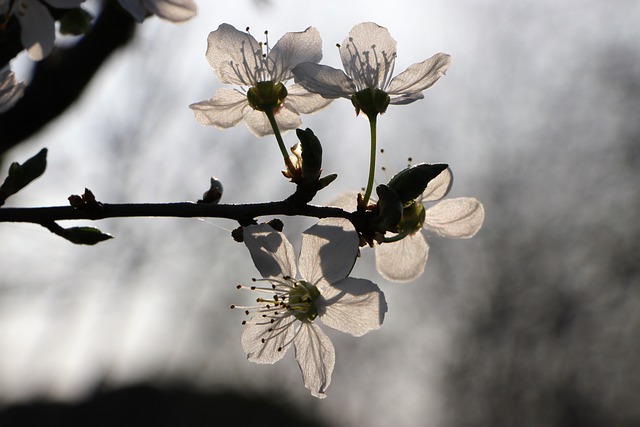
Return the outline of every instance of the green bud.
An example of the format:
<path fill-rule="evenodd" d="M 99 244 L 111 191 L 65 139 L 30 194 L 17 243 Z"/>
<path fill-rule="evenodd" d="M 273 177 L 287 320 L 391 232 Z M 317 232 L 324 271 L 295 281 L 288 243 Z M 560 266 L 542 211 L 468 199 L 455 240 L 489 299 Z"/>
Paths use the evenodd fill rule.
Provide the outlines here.
<path fill-rule="evenodd" d="M 385 92 L 376 88 L 366 88 L 352 95 L 351 100 L 356 110 L 357 115 L 361 111 L 370 118 L 374 117 L 378 114 L 381 114 L 385 112 L 390 102 L 390 96 Z"/>
<path fill-rule="evenodd" d="M 443 171 L 449 166 L 446 164 L 430 164 L 422 163 L 406 168 L 392 177 L 388 184 L 399 196 L 405 206 L 420 196 L 426 188 L 429 182 L 439 175 Z"/>
<path fill-rule="evenodd" d="M 72 227 L 65 230 L 59 234 L 69 241 L 75 244 L 90 245 L 94 245 L 98 243 L 112 238 L 112 236 L 102 232 L 98 229 L 93 227 Z"/>
<path fill-rule="evenodd" d="M 0 187 L 0 207 L 8 197 L 16 193 L 43 174 L 46 168 L 47 149 L 43 148 L 37 154 L 26 161 L 22 165 L 16 162 L 10 164 L 8 176 Z"/>
<path fill-rule="evenodd" d="M 79 35 L 86 34 L 91 28 L 91 24 L 93 17 L 91 14 L 82 8 L 78 7 L 79 8 L 70 9 L 63 14 L 59 20 L 60 24 L 60 33 L 66 35 Z"/>
<path fill-rule="evenodd" d="M 296 134 L 301 143 L 302 151 L 302 171 L 303 181 L 309 183 L 316 182 L 320 177 L 322 169 L 322 147 L 320 142 L 311 129 L 308 128 L 304 130 L 300 129 L 296 129 Z"/>
<path fill-rule="evenodd" d="M 260 111 L 276 111 L 281 107 L 288 93 L 286 87 L 280 82 L 265 81 L 263 82 L 259 82 L 248 90 L 247 95 L 248 102 L 253 109 Z"/>
<path fill-rule="evenodd" d="M 402 217 L 403 211 L 403 205 L 397 193 L 387 185 L 381 184 L 376 189 L 378 197 L 378 204 L 379 214 L 377 218 L 377 231 L 383 232 L 390 231 L 395 231 Z"/>
<path fill-rule="evenodd" d="M 403 208 L 402 218 L 398 226 L 398 231 L 403 234 L 413 234 L 421 230 L 425 219 L 425 208 L 421 203 L 417 203 L 414 200 L 408 207 Z"/>

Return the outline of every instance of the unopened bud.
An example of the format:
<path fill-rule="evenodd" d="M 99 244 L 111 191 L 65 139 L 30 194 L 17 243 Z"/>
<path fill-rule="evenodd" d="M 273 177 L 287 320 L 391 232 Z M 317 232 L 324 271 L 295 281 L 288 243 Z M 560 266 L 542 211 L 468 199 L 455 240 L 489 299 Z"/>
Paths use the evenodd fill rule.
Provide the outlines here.
<path fill-rule="evenodd" d="M 203 195 L 202 200 L 199 200 L 198 203 L 217 204 L 221 198 L 223 193 L 223 187 L 220 181 L 213 177 L 212 176 L 210 183 L 210 188 Z"/>
<path fill-rule="evenodd" d="M 405 206 L 410 203 L 422 194 L 430 181 L 436 177 L 449 166 L 445 164 L 431 164 L 421 163 L 407 168 L 398 173 L 389 181 L 388 186 L 394 190 L 398 195 Z"/>

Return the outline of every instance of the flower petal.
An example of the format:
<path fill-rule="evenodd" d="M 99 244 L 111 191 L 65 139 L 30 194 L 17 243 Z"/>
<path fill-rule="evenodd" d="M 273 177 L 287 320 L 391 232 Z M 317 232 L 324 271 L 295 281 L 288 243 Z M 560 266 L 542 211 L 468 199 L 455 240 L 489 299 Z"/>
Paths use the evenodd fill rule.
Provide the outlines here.
<path fill-rule="evenodd" d="M 244 118 L 246 124 L 250 131 L 256 136 L 260 137 L 274 133 L 271 125 L 266 116 L 263 112 L 256 110 L 249 110 Z M 275 113 L 275 117 L 278 124 L 279 130 L 283 133 L 288 130 L 294 129 L 300 126 L 302 122 L 299 116 L 295 111 L 289 110 L 286 105 Z"/>
<path fill-rule="evenodd" d="M 331 99 L 327 99 L 318 94 L 310 92 L 305 89 L 300 85 L 295 84 L 287 88 L 288 94 L 285 100 L 285 107 L 302 114 L 309 114 L 319 110 L 329 105 L 332 101 Z"/>
<path fill-rule="evenodd" d="M 256 267 L 264 278 L 281 278 L 284 276 L 296 277 L 296 273 L 295 258 L 292 246 L 284 234 L 277 231 L 267 224 L 262 224 L 258 225 L 250 226 L 244 228 L 243 233 L 244 242 L 250 252 L 252 258 Z"/>
<path fill-rule="evenodd" d="M 444 170 L 433 179 L 429 182 L 422 195 L 422 201 L 434 201 L 442 199 L 450 190 L 452 186 L 453 182 L 453 176 L 450 167 Z"/>
<path fill-rule="evenodd" d="M 349 211 L 355 211 L 357 207 L 357 202 L 358 192 L 353 191 L 349 191 L 341 194 L 335 199 L 329 202 L 328 206 L 334 206 Z"/>
<path fill-rule="evenodd" d="M 484 218 L 484 207 L 476 198 L 462 197 L 443 200 L 425 211 L 425 217 L 424 228 L 430 230 L 443 237 L 458 238 L 468 238 L 473 237 L 482 226 Z"/>
<path fill-rule="evenodd" d="M 322 220 L 303 233 L 299 261 L 299 270 L 303 279 L 316 286 L 323 277 L 330 285 L 347 277 L 353 267 L 358 252 L 359 240 L 357 233 L 349 221 L 340 219 L 332 219 L 330 220 Z"/>
<path fill-rule="evenodd" d="M 237 125 L 251 108 L 248 103 L 246 95 L 236 90 L 224 88 L 218 90 L 210 100 L 200 102 L 189 105 L 199 123 L 224 129 Z"/>
<path fill-rule="evenodd" d="M 383 89 L 389 77 L 393 71 L 396 55 L 396 42 L 391 36 L 387 29 L 372 22 L 366 22 L 355 25 L 339 49 L 343 65 L 347 75 L 353 79 L 359 90 L 366 88 L 376 88 Z"/>
<path fill-rule="evenodd" d="M 270 323 L 266 322 L 262 315 L 256 315 L 249 320 L 242 335 L 241 341 L 243 349 L 247 355 L 248 360 L 260 364 L 272 364 L 282 359 L 291 343 L 294 333 L 296 319 L 292 316 L 276 319 L 274 323 Z"/>
<path fill-rule="evenodd" d="M 45 5 L 38 1 L 31 1 L 27 3 L 28 7 L 22 9 L 22 13 L 17 14 L 21 29 L 21 41 L 23 46 L 27 49 L 29 58 L 35 61 L 38 61 L 49 55 L 53 48 L 55 36 L 55 25 L 54 21 Z"/>
<path fill-rule="evenodd" d="M 413 64 L 403 72 L 392 79 L 387 89 L 388 95 L 403 95 L 405 96 L 419 93 L 429 88 L 441 77 L 445 74 L 451 63 L 451 59 L 450 55 L 443 53 L 439 53 L 420 63 Z"/>
<path fill-rule="evenodd" d="M 428 257 L 429 247 L 422 233 L 418 232 L 399 241 L 390 243 L 385 243 L 375 246 L 376 262 L 376 267 L 378 271 L 385 279 L 395 282 L 407 282 L 412 281 L 419 277 L 424 271 L 425 265 Z"/>
<path fill-rule="evenodd" d="M 373 330 L 379 329 L 384 320 L 384 316 L 387 311 L 387 305 L 384 295 L 377 285 L 369 280 L 348 277 L 329 286 L 320 287 L 322 297 L 317 304 L 319 317 L 325 325 L 337 330 L 359 337 Z"/>
<path fill-rule="evenodd" d="M 283 82 L 289 80 L 293 77 L 291 71 L 296 65 L 306 62 L 317 63 L 322 59 L 322 41 L 318 30 L 314 27 L 308 27 L 304 32 L 290 32 L 281 37 L 279 41 L 275 44 L 268 54 L 267 59 L 270 74 L 273 81 Z"/>
<path fill-rule="evenodd" d="M 262 70 L 262 48 L 253 36 L 248 33 L 240 31 L 228 24 L 221 24 L 217 29 L 209 34 L 206 55 L 207 60 L 216 73 L 221 82 L 246 86 L 254 86 L 257 81 L 257 70 Z"/>
<path fill-rule="evenodd" d="M 305 386 L 311 393 L 314 397 L 321 398 L 326 398 L 326 390 L 330 384 L 331 378 L 335 363 L 335 349 L 329 338 L 315 323 L 307 322 L 303 322 L 300 327 L 294 340 L 294 344 L 296 352 L 296 358 L 301 370 Z"/>
<path fill-rule="evenodd" d="M 307 62 L 298 65 L 293 68 L 294 81 L 302 86 L 309 91 L 320 95 L 326 98 L 333 99 L 341 97 L 350 98 L 357 90 L 350 78 L 342 71 L 329 66 L 314 64 L 316 63 Z"/>
<path fill-rule="evenodd" d="M 15 74 L 8 69 L 0 71 L 0 114 L 11 108 L 22 96 L 25 88 L 25 83 L 23 82 L 18 83 L 17 79 L 15 78 Z"/>
<path fill-rule="evenodd" d="M 196 15 L 197 11 L 196 4 L 191 0 L 145 0 L 144 2 L 147 9 L 152 13 L 164 19 L 174 22 L 183 22 L 190 19 Z"/>

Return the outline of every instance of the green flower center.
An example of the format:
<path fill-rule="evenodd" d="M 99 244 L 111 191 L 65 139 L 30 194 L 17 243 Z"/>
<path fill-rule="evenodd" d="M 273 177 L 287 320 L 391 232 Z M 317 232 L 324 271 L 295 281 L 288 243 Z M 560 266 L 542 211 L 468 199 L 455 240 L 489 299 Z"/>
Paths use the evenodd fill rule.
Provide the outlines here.
<path fill-rule="evenodd" d="M 420 203 L 416 203 L 416 201 L 412 201 L 408 206 L 403 209 L 402 217 L 398 226 L 399 232 L 406 235 L 415 233 L 421 230 L 425 220 L 425 207 Z"/>
<path fill-rule="evenodd" d="M 274 112 L 281 108 L 284 101 L 288 93 L 286 87 L 280 82 L 267 81 L 257 82 L 257 84 L 247 90 L 247 98 L 250 105 L 253 109 L 260 111 L 270 111 Z"/>
<path fill-rule="evenodd" d="M 318 314 L 315 303 L 321 295 L 316 286 L 304 281 L 295 281 L 289 293 L 287 304 L 287 308 L 292 311 L 294 316 L 299 320 L 303 322 L 309 322 L 314 320 Z"/>
<path fill-rule="evenodd" d="M 361 111 L 370 118 L 376 117 L 379 112 L 381 114 L 385 112 L 390 102 L 390 96 L 382 90 L 377 88 L 366 88 L 352 95 L 351 100 L 356 110 L 357 115 Z"/>

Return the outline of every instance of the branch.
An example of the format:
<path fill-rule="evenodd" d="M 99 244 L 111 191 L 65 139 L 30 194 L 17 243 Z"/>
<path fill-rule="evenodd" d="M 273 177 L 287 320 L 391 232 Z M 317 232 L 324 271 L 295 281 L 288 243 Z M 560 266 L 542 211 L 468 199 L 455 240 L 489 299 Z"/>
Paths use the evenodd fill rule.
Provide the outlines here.
<path fill-rule="evenodd" d="M 327 218 L 331 217 L 348 219 L 356 225 L 361 222 L 356 215 L 335 207 L 308 205 L 300 205 L 287 199 L 282 201 L 250 204 L 210 204 L 190 202 L 162 203 L 110 204 L 102 204 L 98 207 L 93 207 L 89 209 L 79 209 L 69 206 L 20 208 L 0 208 L 0 222 L 12 222 L 33 223 L 42 225 L 61 220 L 99 220 L 109 218 L 136 217 L 168 217 L 191 218 L 207 217 L 224 218 L 234 220 L 243 226 L 254 224 L 257 217 L 274 215 L 301 216 L 320 218 Z"/>

